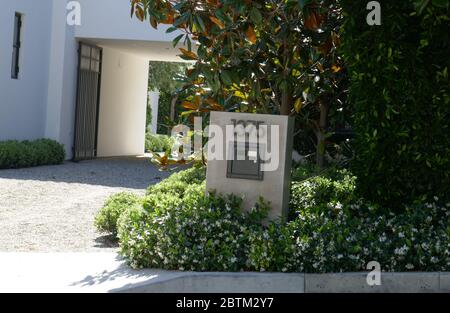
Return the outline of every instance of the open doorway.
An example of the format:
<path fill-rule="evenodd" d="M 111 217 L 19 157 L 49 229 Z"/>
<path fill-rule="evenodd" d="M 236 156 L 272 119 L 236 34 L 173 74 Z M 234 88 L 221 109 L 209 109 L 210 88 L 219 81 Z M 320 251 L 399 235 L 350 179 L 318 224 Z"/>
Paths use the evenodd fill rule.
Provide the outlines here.
<path fill-rule="evenodd" d="M 180 63 L 177 50 L 168 42 L 148 42 L 124 40 L 90 39 L 80 38 L 79 66 L 75 115 L 76 123 L 73 149 L 75 161 L 102 157 L 131 156 L 144 156 L 147 130 L 152 134 L 166 134 L 171 127 L 169 121 L 174 121 L 175 111 L 175 102 L 173 97 L 181 86 L 176 76 L 184 73 L 188 63 Z M 157 90 L 159 99 L 156 107 L 155 128 L 153 132 L 149 127 L 151 120 L 147 121 L 147 117 L 152 115 L 148 109 L 149 99 L 149 90 L 153 91 Z"/>
<path fill-rule="evenodd" d="M 149 96 L 149 101 L 147 109 L 146 123 L 147 124 L 145 146 L 147 152 L 159 152 L 166 151 L 172 143 L 171 139 L 169 138 L 172 127 L 176 124 L 177 108 L 179 101 L 178 97 L 183 85 L 183 76 L 190 65 L 189 63 L 175 62 L 150 61 L 149 66 L 149 80 L 148 84 Z"/>

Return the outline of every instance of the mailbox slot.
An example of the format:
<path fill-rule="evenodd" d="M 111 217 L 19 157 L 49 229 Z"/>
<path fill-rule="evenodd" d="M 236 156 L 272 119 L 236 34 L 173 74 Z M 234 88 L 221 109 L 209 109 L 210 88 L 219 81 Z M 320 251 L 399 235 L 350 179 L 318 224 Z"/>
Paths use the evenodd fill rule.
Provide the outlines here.
<path fill-rule="evenodd" d="M 261 167 L 261 158 L 260 151 L 263 151 L 257 143 L 247 143 L 249 142 L 242 143 L 234 142 L 230 142 L 230 152 L 233 157 L 229 159 L 227 166 L 227 178 L 232 178 L 252 180 L 257 180 L 262 181 L 264 178 L 264 173 Z"/>

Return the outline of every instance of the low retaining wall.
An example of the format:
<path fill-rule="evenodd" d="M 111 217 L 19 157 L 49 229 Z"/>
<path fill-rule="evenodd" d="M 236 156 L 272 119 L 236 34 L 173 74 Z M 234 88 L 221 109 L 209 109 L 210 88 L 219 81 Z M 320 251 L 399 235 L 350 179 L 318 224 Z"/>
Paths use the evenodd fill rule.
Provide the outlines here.
<path fill-rule="evenodd" d="M 179 272 L 176 276 L 168 275 L 166 280 L 163 273 L 158 278 L 114 290 L 111 292 L 176 293 L 375 293 L 411 293 L 434 292 L 450 292 L 450 273 L 427 272 L 415 273 L 381 273 L 381 286 L 369 286 L 366 281 L 367 273 L 306 274 L 288 273 L 208 273 Z"/>

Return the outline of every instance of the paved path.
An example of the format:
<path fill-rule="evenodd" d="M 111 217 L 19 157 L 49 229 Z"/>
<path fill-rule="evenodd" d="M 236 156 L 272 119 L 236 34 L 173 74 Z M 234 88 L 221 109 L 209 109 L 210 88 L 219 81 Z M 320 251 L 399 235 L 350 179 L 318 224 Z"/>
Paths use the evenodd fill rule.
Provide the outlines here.
<path fill-rule="evenodd" d="M 267 293 L 304 292 L 304 274 L 268 273 L 252 273 L 248 272 L 230 273 L 210 273 L 167 271 L 150 269 L 136 270 L 129 268 L 123 260 L 114 253 L 4 253 L 0 252 L 0 292 L 74 292 L 78 293 L 91 292 L 121 292 L 196 293 L 239 293 Z M 217 304 L 211 303 L 211 307 L 217 307 L 221 305 L 217 301 Z M 362 273 L 362 280 L 365 281 L 366 274 Z"/>
<path fill-rule="evenodd" d="M 161 271 L 145 270 L 138 271 L 130 268 L 125 263 L 117 254 L 112 252 L 74 253 L 16 253 L 0 252 L 0 292 L 74 292 L 78 293 L 91 292 L 109 292 L 119 289 L 155 279 L 157 279 Z"/>
<path fill-rule="evenodd" d="M 146 158 L 108 158 L 76 163 L 68 162 L 58 166 L 49 166 L 15 170 L 0 170 L 0 251 L 19 252 L 78 252 L 111 251 L 117 250 L 102 234 L 97 233 L 93 225 L 95 215 L 109 196 L 120 191 L 129 191 L 143 194 L 147 186 L 158 182 L 168 174 L 160 172 Z"/>

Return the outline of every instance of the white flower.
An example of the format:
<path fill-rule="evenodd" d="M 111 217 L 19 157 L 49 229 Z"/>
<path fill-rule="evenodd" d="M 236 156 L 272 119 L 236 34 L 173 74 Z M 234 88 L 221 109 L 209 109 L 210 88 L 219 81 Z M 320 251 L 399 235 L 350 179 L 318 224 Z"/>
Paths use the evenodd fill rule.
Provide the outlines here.
<path fill-rule="evenodd" d="M 406 269 L 410 270 L 414 269 L 414 265 L 410 264 L 408 264 L 404 267 L 406 267 Z"/>
<path fill-rule="evenodd" d="M 395 254 L 400 255 L 406 255 L 406 254 L 408 250 L 408 248 L 405 244 L 404 246 L 400 248 L 396 248 L 394 251 Z"/>

